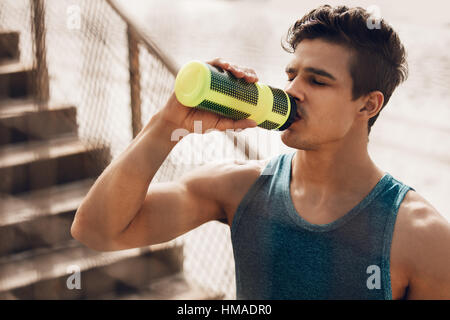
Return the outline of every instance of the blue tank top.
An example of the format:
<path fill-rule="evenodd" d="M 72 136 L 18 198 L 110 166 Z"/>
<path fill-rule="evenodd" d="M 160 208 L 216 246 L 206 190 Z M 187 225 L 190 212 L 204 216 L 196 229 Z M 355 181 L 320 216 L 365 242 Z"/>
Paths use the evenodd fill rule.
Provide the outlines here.
<path fill-rule="evenodd" d="M 291 163 L 294 153 L 278 155 L 272 159 L 241 201 L 235 213 L 231 228 L 231 235 L 235 264 L 236 286 L 236 299 L 392 299 L 390 276 L 390 247 L 398 208 L 408 190 L 413 189 L 390 176 L 387 172 L 363 200 L 342 217 L 328 224 L 312 224 L 302 218 L 295 209 L 290 195 Z"/>

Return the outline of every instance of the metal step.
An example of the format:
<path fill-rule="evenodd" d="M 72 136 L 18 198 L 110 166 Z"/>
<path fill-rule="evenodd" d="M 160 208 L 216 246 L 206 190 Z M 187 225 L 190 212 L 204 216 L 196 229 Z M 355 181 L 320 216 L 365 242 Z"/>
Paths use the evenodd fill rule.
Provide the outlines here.
<path fill-rule="evenodd" d="M 109 163 L 110 159 L 109 150 L 107 147 L 90 147 L 78 139 L 73 137 L 61 137 L 39 142 L 33 142 L 19 143 L 1 147 L 0 150 L 0 193 L 16 194 L 49 187 L 54 185 L 61 184 L 92 177 L 98 177 L 102 171 L 105 163 Z"/>
<path fill-rule="evenodd" d="M 20 34 L 19 32 L 11 31 L 2 31 L 0 34 L 0 65 L 8 61 L 15 60 L 19 60 L 20 56 L 19 42 Z"/>
<path fill-rule="evenodd" d="M 84 198 L 95 181 L 94 179 L 86 179 L 49 188 L 22 194 L 17 196 L 0 195 L 0 257 L 23 251 L 55 246 L 72 240 L 70 232 L 71 225 L 76 211 Z"/>
<path fill-rule="evenodd" d="M 19 62 L 14 62 L 16 63 L 11 63 L 0 65 L 0 99 L 20 99 L 28 97 L 34 96 L 33 79 L 35 72 L 31 69 L 24 66 Z"/>
<path fill-rule="evenodd" d="M 0 146 L 11 143 L 39 140 L 44 140 L 61 135 L 71 135 L 76 136 L 78 128 L 76 117 L 76 109 L 74 106 L 51 103 L 36 104 L 38 103 L 26 103 L 21 105 L 13 105 L 0 107 Z"/>
<path fill-rule="evenodd" d="M 182 264 L 182 247 L 165 244 L 155 246 L 110 252 L 98 252 L 85 247 L 65 248 L 58 250 L 54 250 L 18 261 L 12 257 L 10 261 L 0 263 L 0 299 L 96 299 L 108 292 L 113 292 L 118 295 L 145 288 L 151 283 L 157 279 L 181 272 Z M 74 288 L 70 289 L 67 284 L 77 284 L 73 280 L 74 270 L 79 270 L 80 282 L 81 289 Z"/>

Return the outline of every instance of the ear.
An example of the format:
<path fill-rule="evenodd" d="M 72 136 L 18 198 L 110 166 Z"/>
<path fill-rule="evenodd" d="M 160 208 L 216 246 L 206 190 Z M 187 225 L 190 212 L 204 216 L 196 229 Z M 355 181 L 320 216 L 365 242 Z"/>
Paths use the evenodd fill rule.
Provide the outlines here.
<path fill-rule="evenodd" d="M 384 96 L 382 92 L 378 91 L 373 91 L 368 94 L 364 100 L 365 101 L 362 107 L 358 112 L 359 116 L 363 117 L 365 119 L 369 119 L 379 113 L 383 106 L 384 98 Z"/>

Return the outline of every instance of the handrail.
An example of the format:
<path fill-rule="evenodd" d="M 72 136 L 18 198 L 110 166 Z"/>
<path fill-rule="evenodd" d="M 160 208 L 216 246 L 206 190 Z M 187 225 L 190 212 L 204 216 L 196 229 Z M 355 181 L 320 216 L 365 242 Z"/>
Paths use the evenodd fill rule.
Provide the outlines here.
<path fill-rule="evenodd" d="M 30 0 L 31 12 L 31 26 L 33 35 L 33 39 L 32 43 L 34 47 L 35 54 L 34 59 L 34 71 L 35 75 L 33 78 L 33 88 L 36 100 L 40 102 L 46 102 L 49 98 L 49 78 L 46 57 L 46 46 L 45 39 L 46 35 L 45 26 L 45 4 L 43 0 Z"/>
<path fill-rule="evenodd" d="M 105 0 L 114 10 L 126 23 L 142 43 L 148 51 L 156 56 L 163 62 L 165 66 L 170 72 L 174 77 L 178 73 L 179 67 L 172 58 L 163 52 L 156 44 L 146 33 L 142 31 L 140 27 L 135 25 L 123 12 L 120 5 L 114 0 Z"/>
<path fill-rule="evenodd" d="M 141 93 L 140 78 L 139 47 L 138 43 L 139 41 L 136 34 L 131 28 L 129 24 L 127 24 L 128 55 L 129 64 L 130 86 L 130 97 L 131 109 L 133 137 L 136 137 L 142 128 L 141 115 L 141 102 L 140 91 Z"/>
<path fill-rule="evenodd" d="M 138 26 L 131 21 L 123 11 L 124 11 L 118 3 L 114 0 L 105 0 L 121 18 L 126 22 L 129 34 L 131 32 L 144 46 L 148 51 L 158 57 L 173 76 L 176 77 L 177 73 L 180 68 L 176 62 L 168 55 L 163 52 L 147 33 L 146 33 Z M 256 154 L 257 159 L 261 159 L 261 156 L 258 150 L 256 152 L 252 152 L 251 147 L 246 139 L 243 146 L 233 139 L 238 135 L 233 132 L 230 134 L 226 134 L 227 138 L 231 140 L 235 147 L 237 146 L 241 153 L 245 155 L 246 159 L 249 159 L 249 154 Z M 136 136 L 141 129 L 141 125 L 137 123 L 133 117 L 133 136 Z M 132 115 L 140 115 L 140 111 L 134 110 L 133 109 L 140 108 L 140 99 L 139 101 L 139 106 L 135 105 L 134 107 L 132 104 Z M 135 88 L 133 88 L 133 83 L 136 83 L 137 79 L 132 79 L 130 84 L 132 95 L 136 95 Z M 130 69 L 130 76 L 137 73 Z M 135 56 L 133 60 L 139 59 Z M 130 54 L 134 53 L 130 50 Z M 135 64 L 139 64 L 135 60 Z"/>

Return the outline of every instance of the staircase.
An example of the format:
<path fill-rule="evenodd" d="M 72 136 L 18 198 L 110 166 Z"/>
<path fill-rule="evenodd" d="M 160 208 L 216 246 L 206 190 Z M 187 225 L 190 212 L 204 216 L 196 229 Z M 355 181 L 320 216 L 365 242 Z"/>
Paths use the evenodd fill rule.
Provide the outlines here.
<path fill-rule="evenodd" d="M 37 103 L 33 86 L 35 70 L 25 68 L 20 62 L 19 33 L 12 31 L 0 31 L 0 299 L 203 299 L 212 298 L 199 288 L 195 288 L 184 279 L 182 272 L 182 246 L 162 245 L 112 252 L 97 252 L 86 247 L 71 237 L 70 228 L 76 210 L 94 182 L 104 168 L 101 164 L 110 162 L 111 158 L 108 147 L 89 147 L 78 138 L 77 108 L 69 104 L 59 104 L 51 102 Z M 73 265 L 79 270 L 81 289 L 68 289 L 68 278 L 73 275 Z"/>

